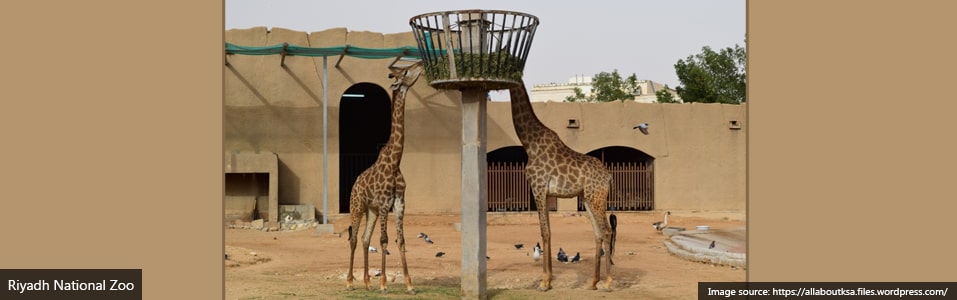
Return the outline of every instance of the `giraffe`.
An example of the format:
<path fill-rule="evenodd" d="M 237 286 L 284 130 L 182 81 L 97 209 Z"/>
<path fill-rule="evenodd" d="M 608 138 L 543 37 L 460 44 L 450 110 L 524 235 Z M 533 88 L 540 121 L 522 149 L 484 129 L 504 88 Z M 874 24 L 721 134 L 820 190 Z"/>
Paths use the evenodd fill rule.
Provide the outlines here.
<path fill-rule="evenodd" d="M 350 215 L 351 225 L 349 229 L 350 257 L 349 272 L 347 278 L 347 289 L 352 290 L 354 277 L 353 272 L 360 220 L 366 216 L 366 225 L 363 237 L 364 274 L 363 279 L 367 290 L 371 290 L 369 270 L 369 248 L 371 235 L 378 218 L 382 217 L 380 236 L 381 272 L 380 293 L 386 293 L 386 248 L 388 244 L 387 226 L 388 212 L 394 210 L 396 220 L 397 242 L 408 294 L 415 294 L 406 262 L 405 245 L 403 226 L 405 203 L 404 195 L 406 183 L 400 169 L 404 143 L 404 122 L 405 96 L 421 74 L 423 62 L 419 61 L 402 67 L 391 65 L 389 78 L 394 78 L 395 82 L 391 85 L 392 99 L 391 131 L 388 141 L 381 150 L 375 163 L 360 174 L 353 186 L 350 201 Z"/>
<path fill-rule="evenodd" d="M 611 266 L 613 264 L 614 242 L 613 227 L 616 219 L 612 213 L 612 225 L 605 217 L 608 195 L 612 177 L 603 164 L 596 158 L 579 153 L 566 146 L 555 132 L 544 125 L 536 116 L 531 105 L 524 83 L 520 81 L 520 85 L 510 89 L 511 109 L 514 129 L 527 154 L 526 177 L 533 194 L 539 215 L 544 254 L 550 255 L 551 251 L 549 216 L 546 203 L 547 197 L 568 197 L 581 196 L 585 204 L 586 214 L 592 222 L 596 244 L 594 276 L 588 289 L 597 290 L 596 284 L 600 281 L 600 270 L 603 248 L 608 249 L 607 262 L 607 279 L 602 289 L 608 291 L 612 285 Z M 538 289 L 543 292 L 551 289 L 552 262 L 550 258 L 543 261 L 543 277 Z"/>

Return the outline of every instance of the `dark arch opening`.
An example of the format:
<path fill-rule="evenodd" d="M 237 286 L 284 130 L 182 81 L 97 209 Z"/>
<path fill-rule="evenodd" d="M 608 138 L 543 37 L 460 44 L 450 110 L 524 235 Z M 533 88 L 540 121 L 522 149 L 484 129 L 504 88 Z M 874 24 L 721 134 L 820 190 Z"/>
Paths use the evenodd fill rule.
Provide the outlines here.
<path fill-rule="evenodd" d="M 352 86 L 344 92 L 340 100 L 339 129 L 339 143 L 340 163 L 339 172 L 340 186 L 339 213 L 349 213 L 352 187 L 359 175 L 374 163 L 382 146 L 388 141 L 391 128 L 391 99 L 389 94 L 378 85 L 370 83 L 359 83 Z"/>
<path fill-rule="evenodd" d="M 528 158 L 527 154 L 522 146 L 506 146 L 487 153 L 487 162 L 516 162 L 527 163 Z"/>
<path fill-rule="evenodd" d="M 621 146 L 611 146 L 597 149 L 587 153 L 587 155 L 595 157 L 599 159 L 606 164 L 611 163 L 634 162 L 645 162 L 650 163 L 654 161 L 655 158 L 639 150 L 633 148 Z"/>
<path fill-rule="evenodd" d="M 597 149 L 587 153 L 587 155 L 595 157 L 602 161 L 612 174 L 612 183 L 609 195 L 607 210 L 612 211 L 635 211 L 654 210 L 654 157 L 634 148 L 619 146 L 611 146 Z M 578 211 L 584 211 L 585 207 L 579 198 Z"/>

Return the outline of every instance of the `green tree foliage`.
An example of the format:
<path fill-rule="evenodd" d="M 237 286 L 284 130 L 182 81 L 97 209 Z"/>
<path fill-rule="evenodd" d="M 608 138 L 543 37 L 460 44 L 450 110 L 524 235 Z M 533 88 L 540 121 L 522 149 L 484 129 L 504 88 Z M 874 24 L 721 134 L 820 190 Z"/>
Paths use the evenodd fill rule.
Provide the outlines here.
<path fill-rule="evenodd" d="M 565 102 L 609 102 L 618 100 L 622 101 L 627 100 L 634 100 L 639 87 L 637 77 L 634 73 L 624 79 L 615 69 L 612 73 L 605 72 L 601 72 L 593 76 L 591 84 L 592 88 L 591 95 L 585 96 L 579 87 L 575 89 L 575 95 L 566 97 Z"/>
<path fill-rule="evenodd" d="M 671 92 L 667 91 L 667 87 L 666 85 L 666 89 L 660 90 L 656 92 L 657 102 L 660 103 L 680 103 L 674 96 Z"/>
<path fill-rule="evenodd" d="M 736 44 L 733 48 L 729 47 L 716 52 L 707 46 L 703 47 L 701 53 L 690 56 L 684 60 L 679 60 L 675 65 L 676 73 L 682 85 L 675 89 L 683 102 L 726 103 L 738 104 L 746 101 L 746 50 Z"/>
<path fill-rule="evenodd" d="M 566 102 L 589 102 L 588 98 L 579 87 L 575 87 L 574 90 L 575 95 L 571 96 L 566 96 L 565 101 Z"/>

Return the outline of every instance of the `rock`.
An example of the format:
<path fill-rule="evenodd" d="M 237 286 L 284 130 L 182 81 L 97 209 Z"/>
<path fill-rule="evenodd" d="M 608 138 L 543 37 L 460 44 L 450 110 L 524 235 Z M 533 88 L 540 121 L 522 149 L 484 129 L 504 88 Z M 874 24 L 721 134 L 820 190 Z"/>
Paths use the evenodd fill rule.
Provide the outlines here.
<path fill-rule="evenodd" d="M 252 228 L 257 229 L 262 229 L 264 226 L 264 220 L 262 219 L 257 219 L 251 222 L 251 224 Z"/>

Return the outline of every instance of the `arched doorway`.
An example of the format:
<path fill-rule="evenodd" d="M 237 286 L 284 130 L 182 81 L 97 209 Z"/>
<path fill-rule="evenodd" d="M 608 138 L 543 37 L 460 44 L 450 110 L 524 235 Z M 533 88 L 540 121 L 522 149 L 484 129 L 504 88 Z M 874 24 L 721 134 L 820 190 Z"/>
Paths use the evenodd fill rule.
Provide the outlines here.
<path fill-rule="evenodd" d="M 340 186 L 339 213 L 349 213 L 349 205 L 352 187 L 359 175 L 374 163 L 382 146 L 388 141 L 391 128 L 391 100 L 389 94 L 378 85 L 370 83 L 358 83 L 346 90 L 341 97 L 339 109 L 339 145 L 340 161 L 339 172 Z"/>
<path fill-rule="evenodd" d="M 488 165 L 487 182 L 488 212 L 524 211 L 536 211 L 537 207 L 533 198 L 525 176 L 525 168 L 528 158 L 523 146 L 507 146 L 487 153 L 486 159 Z"/>
<path fill-rule="evenodd" d="M 613 179 L 609 195 L 608 211 L 633 211 L 654 210 L 654 157 L 634 148 L 618 146 L 610 146 L 597 149 L 586 154 L 600 159 L 612 174 Z M 583 212 L 585 208 L 579 199 L 578 210 Z"/>

